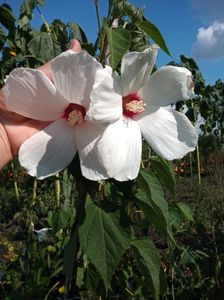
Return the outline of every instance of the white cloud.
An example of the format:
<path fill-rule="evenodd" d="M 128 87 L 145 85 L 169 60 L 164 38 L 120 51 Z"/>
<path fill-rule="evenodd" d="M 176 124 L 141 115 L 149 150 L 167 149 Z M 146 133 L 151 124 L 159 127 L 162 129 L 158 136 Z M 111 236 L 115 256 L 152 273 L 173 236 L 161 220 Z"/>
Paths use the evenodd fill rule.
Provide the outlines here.
<path fill-rule="evenodd" d="M 202 27 L 198 29 L 197 37 L 196 41 L 192 47 L 192 53 L 195 58 L 213 59 L 223 59 L 224 57 L 224 22 L 214 21 L 210 26 L 206 27 Z"/>

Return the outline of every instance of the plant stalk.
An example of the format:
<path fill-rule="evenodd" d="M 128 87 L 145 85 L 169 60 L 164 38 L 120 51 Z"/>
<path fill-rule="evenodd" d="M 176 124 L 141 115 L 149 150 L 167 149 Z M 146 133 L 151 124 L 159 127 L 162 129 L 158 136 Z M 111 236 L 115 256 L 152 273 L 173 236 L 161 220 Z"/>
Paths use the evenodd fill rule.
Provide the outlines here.
<path fill-rule="evenodd" d="M 34 203 L 37 196 L 37 179 L 35 178 L 33 182 L 33 189 L 32 202 Z"/>
<path fill-rule="evenodd" d="M 95 7 L 96 11 L 97 22 L 98 26 L 98 30 L 99 34 L 101 30 L 100 18 L 99 13 L 99 8 L 98 4 L 99 4 L 98 0 L 94 0 Z"/>
<path fill-rule="evenodd" d="M 75 235 L 75 245 L 73 255 L 74 259 L 75 257 L 75 262 L 73 268 L 73 278 L 70 285 L 69 284 L 67 294 L 68 298 L 74 297 L 78 297 L 80 296 L 76 282 L 77 282 L 78 261 L 79 259 L 78 254 L 80 249 L 79 234 L 79 226 L 82 224 L 84 216 L 86 199 L 87 194 L 87 190 L 83 182 L 77 180 L 78 197 L 76 211 L 76 217 L 75 222 L 73 225 L 71 233 L 71 240 L 73 235 L 74 237 Z"/>
<path fill-rule="evenodd" d="M 18 185 L 17 179 L 15 175 L 15 169 L 14 164 L 12 161 L 11 166 L 13 177 L 13 181 L 15 193 L 17 201 L 21 200 L 20 199 Z"/>
<path fill-rule="evenodd" d="M 59 173 L 58 173 L 54 176 L 56 176 L 55 181 L 55 188 L 56 204 L 56 208 L 60 208 L 61 206 L 60 197 L 61 189 L 60 182 Z"/>
<path fill-rule="evenodd" d="M 198 184 L 201 185 L 201 175 L 200 160 L 200 156 L 199 147 L 197 144 L 196 150 L 197 162 L 197 166 L 198 180 Z"/>

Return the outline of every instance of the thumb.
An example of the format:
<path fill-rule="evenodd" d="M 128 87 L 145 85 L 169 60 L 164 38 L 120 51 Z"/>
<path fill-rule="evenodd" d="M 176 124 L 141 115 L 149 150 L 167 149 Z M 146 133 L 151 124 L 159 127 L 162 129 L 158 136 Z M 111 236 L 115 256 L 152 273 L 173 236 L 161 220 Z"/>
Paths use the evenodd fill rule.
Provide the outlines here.
<path fill-rule="evenodd" d="M 82 50 L 80 42 L 76 39 L 72 39 L 70 42 L 68 49 L 71 50 L 73 50 L 75 52 L 80 52 Z"/>
<path fill-rule="evenodd" d="M 45 75 L 52 81 L 51 63 L 51 62 L 49 62 L 38 68 L 38 70 L 39 70 L 45 73 Z M 69 48 L 67 49 L 72 50 L 75 52 L 80 52 L 82 50 L 81 45 L 79 41 L 75 39 L 72 39 L 70 42 Z"/>

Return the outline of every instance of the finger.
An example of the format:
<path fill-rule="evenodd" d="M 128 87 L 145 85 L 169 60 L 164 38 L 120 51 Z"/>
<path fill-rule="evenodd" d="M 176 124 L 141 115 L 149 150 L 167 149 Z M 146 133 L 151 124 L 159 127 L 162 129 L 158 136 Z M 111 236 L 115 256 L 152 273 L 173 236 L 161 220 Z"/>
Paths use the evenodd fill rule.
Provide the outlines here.
<path fill-rule="evenodd" d="M 5 109 L 5 97 L 2 89 L 0 89 L 0 109 Z"/>
<path fill-rule="evenodd" d="M 70 41 L 69 48 L 67 49 L 72 50 L 75 52 L 80 52 L 82 50 L 81 45 L 79 41 L 75 39 L 73 39 Z"/>
<path fill-rule="evenodd" d="M 45 74 L 52 82 L 52 77 L 51 66 L 51 62 L 49 62 L 47 63 L 37 69 L 41 71 L 44 73 L 45 73 Z"/>
<path fill-rule="evenodd" d="M 51 62 L 49 62 L 47 63 L 37 69 L 41 71 L 52 81 L 52 75 L 51 66 Z M 81 49 L 81 45 L 79 41 L 75 39 L 73 39 L 70 41 L 69 50 L 73 50 L 75 52 L 79 52 L 83 49 Z"/>

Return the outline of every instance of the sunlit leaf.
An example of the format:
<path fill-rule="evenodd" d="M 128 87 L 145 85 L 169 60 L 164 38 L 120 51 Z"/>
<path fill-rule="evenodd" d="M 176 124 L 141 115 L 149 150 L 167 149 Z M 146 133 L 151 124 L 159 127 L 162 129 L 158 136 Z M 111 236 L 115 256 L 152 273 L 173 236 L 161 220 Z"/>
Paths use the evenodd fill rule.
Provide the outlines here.
<path fill-rule="evenodd" d="M 186 218 L 187 219 L 191 221 L 194 221 L 193 213 L 190 207 L 186 204 L 182 202 L 178 202 L 174 204 L 179 208 L 179 209 L 181 212 Z"/>
<path fill-rule="evenodd" d="M 63 173 L 62 189 L 64 197 L 65 197 L 66 201 L 69 201 L 70 198 L 72 193 L 72 190 L 74 186 L 73 184 L 74 180 L 73 176 L 69 173 L 68 169 L 65 169 Z"/>
<path fill-rule="evenodd" d="M 108 290 L 109 283 L 115 270 L 127 249 L 129 248 L 131 236 L 130 227 L 127 226 L 126 217 L 122 209 L 107 201 L 103 201 L 97 204 L 88 199 L 86 206 L 86 215 L 84 223 L 80 227 L 80 241 L 81 247 L 87 256 L 91 261 L 101 276 L 105 285 L 106 290 Z"/>
<path fill-rule="evenodd" d="M 169 207 L 167 202 L 164 197 L 164 193 L 159 181 L 155 175 L 142 170 L 139 174 L 137 180 L 142 191 L 148 198 L 141 197 L 141 201 L 139 205 L 144 211 L 150 222 L 154 222 L 153 224 L 157 226 L 160 231 L 164 234 L 168 235 L 172 240 L 174 240 L 170 225 L 169 218 Z M 138 206 L 138 201 L 136 203 Z"/>
<path fill-rule="evenodd" d="M 158 175 L 159 179 L 161 179 L 165 186 L 173 193 L 175 192 L 175 184 L 176 186 L 175 174 L 173 168 L 173 163 L 157 156 L 151 156 L 150 158 L 150 162 L 152 166 L 155 170 L 157 175 Z"/>
<path fill-rule="evenodd" d="M 67 210 L 56 210 L 52 212 L 49 212 L 48 221 L 49 224 L 55 232 L 56 232 L 62 229 L 69 228 L 70 226 L 71 220 L 74 216 L 75 212 L 73 208 L 69 207 L 71 208 L 67 208 Z"/>
<path fill-rule="evenodd" d="M 140 271 L 143 275 L 144 276 L 147 287 L 152 286 L 154 294 L 154 298 L 157 300 L 159 299 L 160 289 L 160 258 L 157 249 L 154 244 L 149 238 L 145 237 L 141 238 L 140 238 L 133 240 L 132 244 L 135 248 L 138 251 L 135 251 L 136 255 L 136 260 L 139 267 Z"/>
<path fill-rule="evenodd" d="M 98 286 L 100 277 L 96 270 L 92 264 L 89 264 L 87 270 L 86 268 L 85 284 L 86 288 L 91 291 L 96 291 L 97 287 Z"/>
<path fill-rule="evenodd" d="M 139 192 L 135 194 L 136 200 L 136 204 L 142 211 L 146 217 L 150 224 L 152 224 L 165 236 L 167 236 L 167 220 L 168 219 L 164 218 L 163 214 L 159 211 L 153 206 L 151 204 L 147 197 L 147 195 L 143 192 Z"/>
<path fill-rule="evenodd" d="M 24 0 L 20 8 L 20 14 L 19 18 L 18 23 L 20 27 L 21 28 L 27 24 L 28 24 L 31 19 L 32 19 L 33 15 L 33 11 L 38 4 L 42 6 L 44 5 L 45 1 L 46 0 Z"/>
<path fill-rule="evenodd" d="M 122 10 L 123 15 L 126 15 L 130 17 L 133 21 L 133 22 L 142 21 L 143 15 L 143 9 L 140 9 L 134 5 L 127 1 L 123 1 L 122 5 L 123 7 L 123 12 Z"/>
<path fill-rule="evenodd" d="M 148 39 L 146 35 L 143 31 L 137 30 L 133 30 L 135 31 L 131 31 L 131 42 L 130 51 L 137 51 L 139 52 L 144 50 L 148 47 L 148 43 L 147 41 Z"/>
<path fill-rule="evenodd" d="M 59 43 L 63 46 L 65 46 L 67 42 L 67 37 L 66 26 L 63 22 L 58 19 L 55 19 L 49 26 L 49 30 L 53 39 Z M 43 31 L 48 31 L 48 27 L 46 27 L 46 23 L 43 27 Z"/>
<path fill-rule="evenodd" d="M 4 45 L 6 37 L 5 31 L 0 27 L 0 51 Z"/>
<path fill-rule="evenodd" d="M 68 35 L 69 39 L 78 39 L 81 43 L 85 43 L 87 42 L 87 38 L 84 32 L 81 27 L 77 24 L 73 22 L 69 22 L 66 27 L 67 27 Z"/>
<path fill-rule="evenodd" d="M 15 25 L 14 25 L 16 18 L 12 12 L 9 8 L 11 8 L 6 4 L 4 4 L 0 6 L 0 22 L 3 26 L 9 30 L 13 30 L 15 29 Z"/>
<path fill-rule="evenodd" d="M 121 28 L 106 28 L 107 37 L 109 45 L 109 56 L 110 64 L 113 70 L 116 69 L 117 66 L 121 60 L 123 56 L 129 49 L 131 42 L 131 36 L 129 32 L 125 29 Z"/>
<path fill-rule="evenodd" d="M 54 40 L 50 34 L 46 32 L 40 32 L 36 34 L 35 35 L 28 45 L 29 50 L 32 56 L 39 60 L 41 63 L 45 63 L 52 59 L 61 53 L 61 47 L 58 42 Z"/>
<path fill-rule="evenodd" d="M 2 48 L 6 51 L 3 51 L 2 56 L 2 61 L 0 61 L 0 86 L 2 86 L 5 78 L 7 74 L 9 74 L 15 66 L 15 58 L 10 56 L 9 51 L 9 49 L 5 48 Z"/>
<path fill-rule="evenodd" d="M 152 23 L 149 21 L 143 21 L 139 23 L 138 24 L 139 28 L 141 28 L 156 44 L 165 52 L 170 56 L 171 56 L 170 52 L 167 47 L 166 43 L 161 33 L 157 27 Z"/>

